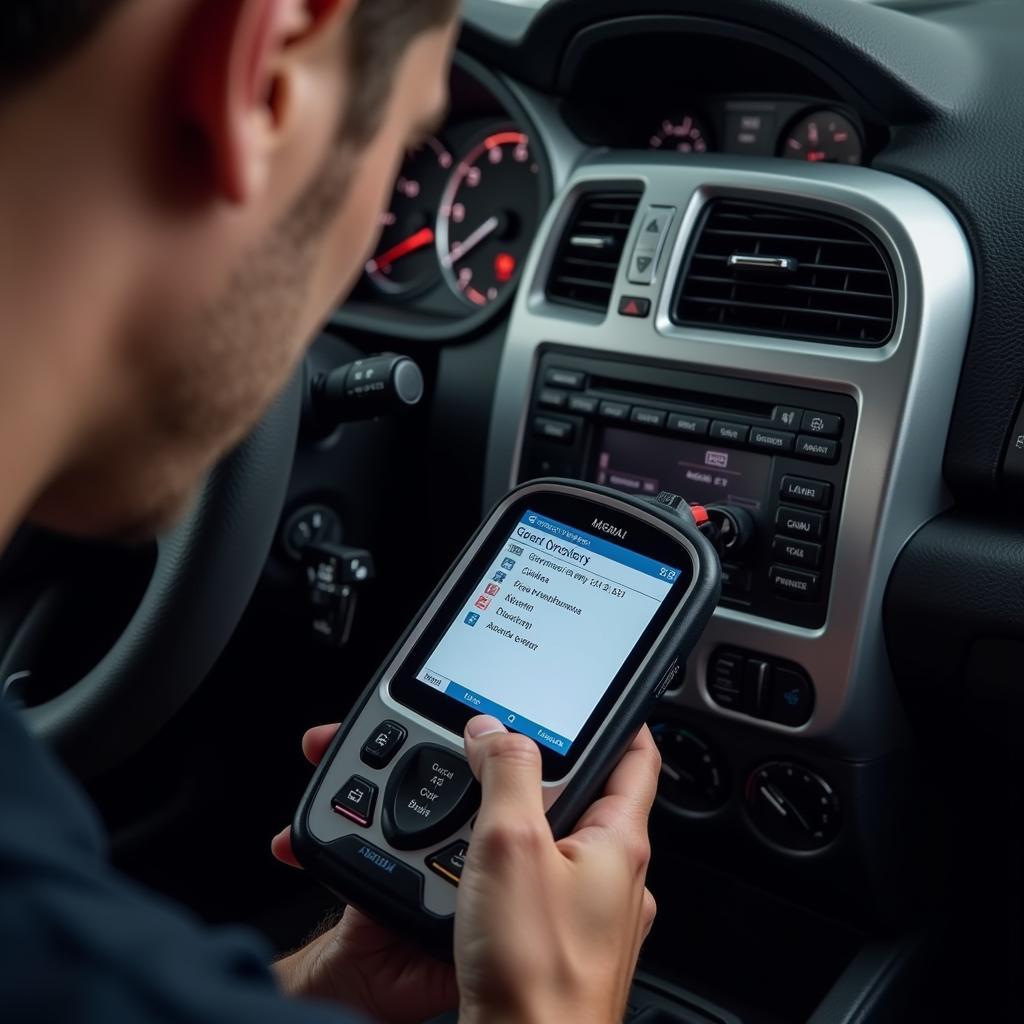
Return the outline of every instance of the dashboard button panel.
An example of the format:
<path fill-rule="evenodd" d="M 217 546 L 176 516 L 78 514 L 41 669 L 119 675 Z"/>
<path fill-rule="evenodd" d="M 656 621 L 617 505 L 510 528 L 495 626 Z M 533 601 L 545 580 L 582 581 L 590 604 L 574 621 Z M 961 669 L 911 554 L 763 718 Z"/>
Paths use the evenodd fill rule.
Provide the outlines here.
<path fill-rule="evenodd" d="M 743 516 L 745 543 L 726 553 L 723 568 L 723 606 L 763 618 L 816 629 L 826 621 L 842 498 L 857 416 L 853 398 L 752 380 L 739 380 L 556 349 L 542 354 L 533 394 L 531 427 L 539 417 L 541 430 L 528 430 L 518 480 L 554 475 L 574 476 L 633 494 L 656 494 L 664 488 L 715 510 L 720 517 Z M 807 410 L 826 412 L 842 424 L 843 436 L 834 438 L 797 434 Z M 837 454 L 833 464 L 802 456 L 795 445 L 798 435 L 819 449 L 824 445 Z M 565 405 L 553 410 L 551 390 L 567 396 Z M 582 384 L 578 390 L 554 386 L 555 379 Z M 568 372 L 579 376 L 552 378 L 552 371 Z"/>
<path fill-rule="evenodd" d="M 794 663 L 748 651 L 731 648 L 717 648 L 708 662 L 707 692 L 712 701 L 720 707 L 762 720 L 771 721 L 790 728 L 798 728 L 810 721 L 815 701 L 814 686 L 807 673 Z"/>

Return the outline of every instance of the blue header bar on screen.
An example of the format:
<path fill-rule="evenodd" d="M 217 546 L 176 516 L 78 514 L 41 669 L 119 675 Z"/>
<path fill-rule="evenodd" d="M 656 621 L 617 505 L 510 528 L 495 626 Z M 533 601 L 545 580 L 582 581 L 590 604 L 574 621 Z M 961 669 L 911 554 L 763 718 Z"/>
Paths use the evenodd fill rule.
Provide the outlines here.
<path fill-rule="evenodd" d="M 597 536 L 577 529 L 528 509 L 521 519 L 515 535 L 556 556 L 572 557 L 565 549 L 568 544 L 589 553 L 601 556 L 666 583 L 672 584 L 681 577 L 681 571 L 678 567 L 668 566 L 641 554 Z"/>

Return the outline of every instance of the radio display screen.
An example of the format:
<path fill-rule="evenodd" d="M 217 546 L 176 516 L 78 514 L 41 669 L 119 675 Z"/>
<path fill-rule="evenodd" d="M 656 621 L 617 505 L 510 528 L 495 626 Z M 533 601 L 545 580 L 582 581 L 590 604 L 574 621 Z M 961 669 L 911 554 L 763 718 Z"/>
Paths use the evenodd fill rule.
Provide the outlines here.
<path fill-rule="evenodd" d="M 606 428 L 598 434 L 596 446 L 596 463 L 590 477 L 597 483 L 636 495 L 656 495 L 665 489 L 678 494 L 692 504 L 732 504 L 758 511 L 766 501 L 771 472 L 772 456 L 728 448 L 704 441 L 696 442 L 645 434 L 617 428 Z"/>

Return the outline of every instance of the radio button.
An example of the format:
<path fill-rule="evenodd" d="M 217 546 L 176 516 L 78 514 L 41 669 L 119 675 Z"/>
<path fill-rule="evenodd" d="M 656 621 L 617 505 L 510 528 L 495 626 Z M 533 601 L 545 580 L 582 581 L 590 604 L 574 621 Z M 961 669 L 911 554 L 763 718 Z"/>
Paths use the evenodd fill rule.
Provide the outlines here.
<path fill-rule="evenodd" d="M 575 371 L 557 368 L 548 370 L 545 377 L 545 382 L 547 386 L 572 390 L 583 390 L 585 383 L 585 374 L 581 371 Z"/>
<path fill-rule="evenodd" d="M 803 457 L 826 462 L 835 462 L 838 456 L 839 448 L 839 442 L 835 440 L 801 435 L 797 439 L 796 454 Z"/>
<path fill-rule="evenodd" d="M 570 395 L 568 401 L 568 411 L 582 415 L 594 415 L 597 413 L 599 404 L 597 399 L 593 397 L 584 395 Z"/>
<path fill-rule="evenodd" d="M 630 416 L 631 408 L 629 405 L 621 403 L 609 401 L 601 401 L 599 411 L 601 418 L 608 420 L 619 421 L 628 421 Z"/>
<path fill-rule="evenodd" d="M 534 433 L 540 437 L 561 443 L 570 444 L 574 438 L 575 428 L 573 423 L 562 420 L 552 419 L 545 417 L 537 417 L 534 421 Z"/>
<path fill-rule="evenodd" d="M 820 574 L 773 565 L 770 569 L 770 578 L 772 587 L 778 593 L 793 600 L 812 601 L 818 598 L 820 587 Z"/>
<path fill-rule="evenodd" d="M 773 557 L 784 563 L 812 568 L 817 568 L 821 562 L 822 549 L 821 545 L 803 541 L 781 537 L 774 537 L 772 543 L 772 551 Z"/>
<path fill-rule="evenodd" d="M 803 410 L 796 408 L 784 406 L 776 406 L 773 411 L 772 422 L 777 425 L 795 431 L 799 430 L 803 414 Z"/>
<path fill-rule="evenodd" d="M 745 425 L 722 421 L 713 421 L 710 428 L 710 435 L 712 440 L 722 441 L 734 444 L 742 444 L 746 443 L 751 429 Z"/>
<path fill-rule="evenodd" d="M 831 496 L 832 490 L 831 483 L 793 476 L 784 476 L 781 484 L 780 495 L 784 500 L 806 505 L 822 508 L 827 508 L 831 503 Z"/>
<path fill-rule="evenodd" d="M 800 509 L 795 509 L 783 506 L 778 510 L 776 518 L 776 526 L 779 531 L 788 535 L 805 538 L 821 538 L 824 533 L 826 518 L 821 514 Z"/>
<path fill-rule="evenodd" d="M 540 393 L 538 403 L 542 406 L 554 409 L 562 409 L 567 406 L 568 396 L 566 392 L 548 388 L 544 388 Z"/>
<path fill-rule="evenodd" d="M 795 443 L 795 435 L 791 433 L 754 427 L 750 431 L 749 442 L 753 447 L 767 450 L 786 451 L 792 451 Z"/>
<path fill-rule="evenodd" d="M 631 420 L 634 424 L 652 428 L 660 429 L 665 426 L 667 415 L 667 411 L 648 408 L 637 407 L 632 410 Z"/>
<path fill-rule="evenodd" d="M 710 427 L 710 421 L 704 418 L 691 416 L 685 414 L 671 413 L 668 418 L 667 425 L 669 431 L 695 437 L 706 438 Z"/>
<path fill-rule="evenodd" d="M 843 420 L 841 416 L 820 412 L 808 411 L 803 413 L 801 429 L 803 433 L 817 436 L 834 437 L 840 437 L 843 429 Z"/>

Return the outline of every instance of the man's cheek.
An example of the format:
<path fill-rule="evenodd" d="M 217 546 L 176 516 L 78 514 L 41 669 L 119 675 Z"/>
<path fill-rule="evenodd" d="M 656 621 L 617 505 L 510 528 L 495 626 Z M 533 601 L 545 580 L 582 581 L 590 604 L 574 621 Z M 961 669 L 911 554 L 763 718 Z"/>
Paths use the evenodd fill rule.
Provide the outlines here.
<path fill-rule="evenodd" d="M 336 302 L 343 300 L 355 284 L 373 250 L 381 228 L 381 217 L 392 189 L 387 173 L 370 177 L 365 172 L 360 174 L 327 236 L 315 277 L 314 300 L 325 315 Z"/>

